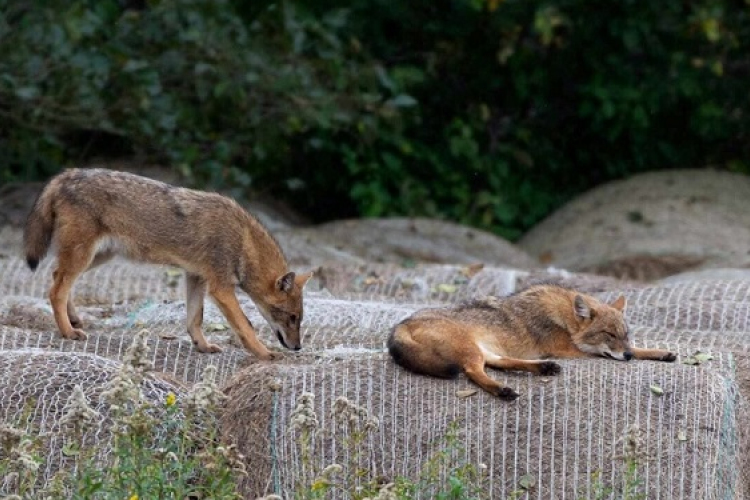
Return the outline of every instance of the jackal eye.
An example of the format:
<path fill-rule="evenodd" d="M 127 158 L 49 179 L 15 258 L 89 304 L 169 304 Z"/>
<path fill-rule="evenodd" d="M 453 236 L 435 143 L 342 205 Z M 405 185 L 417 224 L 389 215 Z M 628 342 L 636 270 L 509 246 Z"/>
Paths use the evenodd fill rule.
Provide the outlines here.
<path fill-rule="evenodd" d="M 615 340 L 617 339 L 617 335 L 611 332 L 603 332 L 607 335 L 612 339 Z"/>

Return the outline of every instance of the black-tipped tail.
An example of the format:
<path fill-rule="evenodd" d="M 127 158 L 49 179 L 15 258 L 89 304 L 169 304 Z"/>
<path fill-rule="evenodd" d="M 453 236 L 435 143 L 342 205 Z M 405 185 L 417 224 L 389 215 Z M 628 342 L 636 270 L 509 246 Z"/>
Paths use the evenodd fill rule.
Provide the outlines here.
<path fill-rule="evenodd" d="M 51 206 L 50 194 L 48 188 L 45 188 L 36 201 L 32 210 L 27 219 L 24 231 L 24 248 L 26 260 L 29 267 L 34 271 L 38 266 L 40 261 L 44 258 L 48 251 L 51 243 L 54 227 L 54 217 Z"/>
<path fill-rule="evenodd" d="M 387 342 L 388 351 L 395 363 L 412 372 L 440 378 L 456 378 L 461 371 L 461 367 L 456 363 L 448 362 L 432 352 L 427 352 L 424 346 L 413 341 L 408 331 L 408 325 L 402 323 L 393 328 Z"/>

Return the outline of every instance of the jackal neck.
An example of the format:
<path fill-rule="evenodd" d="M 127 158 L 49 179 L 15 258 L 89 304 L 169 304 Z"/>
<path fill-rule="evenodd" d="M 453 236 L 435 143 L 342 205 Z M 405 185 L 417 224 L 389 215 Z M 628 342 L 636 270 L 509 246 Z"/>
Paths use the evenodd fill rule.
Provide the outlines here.
<path fill-rule="evenodd" d="M 248 214 L 248 222 L 243 239 L 243 252 L 244 258 L 239 264 L 237 274 L 241 287 L 252 297 L 261 296 L 267 293 L 269 289 L 275 285 L 277 279 L 288 272 L 288 263 L 281 247 L 271 233 L 252 215 Z"/>
<path fill-rule="evenodd" d="M 571 290 L 559 288 L 554 290 L 547 290 L 540 297 L 540 301 L 552 321 L 567 332 L 572 334 L 578 331 L 580 323 L 575 317 L 575 297 L 577 293 Z"/>

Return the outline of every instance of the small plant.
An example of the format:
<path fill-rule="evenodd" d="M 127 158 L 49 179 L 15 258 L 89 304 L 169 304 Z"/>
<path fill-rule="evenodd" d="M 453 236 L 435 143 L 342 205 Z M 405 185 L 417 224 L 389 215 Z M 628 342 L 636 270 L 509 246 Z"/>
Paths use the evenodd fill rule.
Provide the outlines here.
<path fill-rule="evenodd" d="M 29 432 L 5 425 L 0 425 L 0 485 L 0 498 L 5 494 L 8 498 L 83 499 L 108 500 L 157 498 L 180 500 L 192 498 L 239 499 L 236 484 L 236 475 L 245 474 L 243 459 L 233 446 L 223 445 L 217 434 L 217 406 L 223 396 L 215 384 L 216 367 L 209 365 L 204 371 L 203 380 L 192 388 L 182 400 L 173 393 L 168 393 L 164 401 L 157 405 L 146 401 L 141 391 L 141 383 L 150 368 L 146 335 L 144 330 L 136 338 L 127 352 L 121 369 L 102 393 L 102 403 L 110 409 L 107 425 L 112 435 L 112 449 L 104 451 L 87 437 L 93 423 L 103 416 L 91 407 L 81 386 L 75 387 L 66 407 L 66 413 L 60 422 L 60 436 L 66 437 L 62 452 L 69 460 L 45 488 L 41 488 L 39 470 L 43 462 L 38 453 L 37 437 L 30 436 Z"/>
<path fill-rule="evenodd" d="M 623 461 L 622 474 L 622 481 L 620 486 L 606 486 L 601 479 L 601 471 L 595 471 L 592 475 L 594 490 L 594 499 L 601 500 L 615 498 L 619 500 L 644 500 L 648 497 L 642 490 L 642 480 L 638 477 L 638 472 L 641 462 L 647 458 L 642 450 L 641 431 L 637 425 L 630 425 L 620 442 L 624 442 L 624 454 L 620 457 Z"/>
<path fill-rule="evenodd" d="M 379 421 L 364 408 L 341 396 L 333 403 L 332 414 L 335 425 L 332 433 L 324 432 L 318 425 L 318 418 L 314 410 L 314 395 L 306 392 L 300 396 L 299 401 L 291 417 L 291 429 L 297 432 L 297 443 L 303 467 L 300 480 L 296 484 L 294 498 L 300 500 L 314 500 L 327 498 L 329 493 L 338 492 L 354 500 L 401 500 L 420 498 L 440 500 L 478 500 L 483 498 L 484 466 L 477 467 L 459 458 L 463 453 L 458 432 L 458 426 L 455 422 L 448 426 L 439 448 L 423 466 L 418 477 L 414 479 L 400 476 L 391 480 L 376 476 L 372 470 L 364 465 L 362 452 L 366 439 L 379 428 Z M 347 457 L 344 463 L 333 463 L 317 469 L 313 461 L 317 440 L 324 437 L 335 439 L 344 451 L 340 456 Z"/>
<path fill-rule="evenodd" d="M 459 458 L 465 451 L 461 444 L 458 429 L 458 422 L 452 422 L 446 430 L 441 442 L 441 447 L 424 465 L 420 475 L 415 482 L 405 478 L 399 478 L 395 481 L 398 498 L 408 499 L 413 498 L 433 498 L 439 500 L 478 500 L 488 497 L 484 488 L 486 465 L 482 464 L 475 466 Z M 444 479 L 441 475 L 441 471 L 448 471 Z"/>
<path fill-rule="evenodd" d="M 23 430 L 17 427 L 5 424 L 0 424 L 0 479 L 0 494 L 7 491 L 14 492 L 17 498 L 29 498 L 34 489 L 38 473 L 42 460 L 39 453 L 40 439 L 36 437 L 27 435 Z M 9 495 L 12 499 L 14 495 Z"/>

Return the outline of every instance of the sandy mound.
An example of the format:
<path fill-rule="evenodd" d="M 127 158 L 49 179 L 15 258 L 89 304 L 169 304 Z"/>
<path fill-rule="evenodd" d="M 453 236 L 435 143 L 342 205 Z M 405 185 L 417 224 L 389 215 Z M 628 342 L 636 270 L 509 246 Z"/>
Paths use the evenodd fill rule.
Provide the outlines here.
<path fill-rule="evenodd" d="M 384 262 L 400 264 L 407 262 L 469 264 L 480 262 L 490 265 L 524 269 L 534 266 L 534 261 L 521 250 L 501 238 L 483 231 L 444 221 L 416 218 L 386 218 L 380 219 L 346 220 L 327 223 L 314 227 L 294 230 L 295 234 L 304 238 L 313 246 L 321 246 L 348 253 L 369 262 Z"/>
<path fill-rule="evenodd" d="M 702 169 L 698 170 L 677 170 L 647 173 L 598 187 L 572 201 L 529 231 L 520 241 L 520 246 L 544 263 L 579 271 L 587 270 L 632 279 L 656 279 L 696 267 L 742 267 L 750 264 L 750 216 L 745 208 L 745 200 L 750 199 L 750 178 L 744 175 Z"/>

